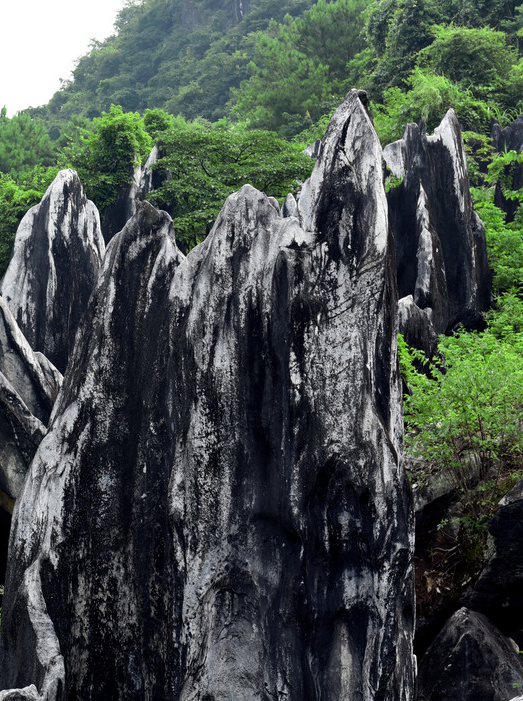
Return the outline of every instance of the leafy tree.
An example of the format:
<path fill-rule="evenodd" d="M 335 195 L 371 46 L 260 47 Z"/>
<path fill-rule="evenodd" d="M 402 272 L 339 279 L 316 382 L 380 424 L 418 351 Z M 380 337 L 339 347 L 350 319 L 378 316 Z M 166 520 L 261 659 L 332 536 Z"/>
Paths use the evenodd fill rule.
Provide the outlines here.
<path fill-rule="evenodd" d="M 238 125 L 234 127 L 225 121 L 212 126 L 187 122 L 179 117 L 174 121 L 174 127 L 162 134 L 162 147 L 167 155 L 158 162 L 157 167 L 170 173 L 164 184 L 149 197 L 153 203 L 169 211 L 173 218 L 177 236 L 187 249 L 204 239 L 212 226 L 227 196 L 248 183 L 270 195 L 282 199 L 310 174 L 313 162 L 302 154 L 303 146 L 286 143 L 270 132 L 257 130 L 247 130 Z"/>
<path fill-rule="evenodd" d="M 80 137 L 63 150 L 63 165 L 71 164 L 77 171 L 88 196 L 92 199 L 99 209 L 103 209 L 115 201 L 118 190 L 131 182 L 134 170 L 149 152 L 151 145 L 151 138 L 145 129 L 143 118 L 137 113 L 124 113 L 121 107 L 113 105 L 108 113 L 103 113 L 101 117 L 93 119 L 91 131 L 84 130 Z"/>
<path fill-rule="evenodd" d="M 329 109 L 329 103 L 338 102 L 351 86 L 347 84 L 347 64 L 364 46 L 361 34 L 363 26 L 363 10 L 366 4 L 363 0 L 338 0 L 329 3 L 325 0 L 321 0 L 297 20 L 287 16 L 283 24 L 271 23 L 267 33 L 258 35 L 254 60 L 248 67 L 251 72 L 251 78 L 243 83 L 236 95 L 235 113 L 255 127 L 276 130 L 282 135 L 290 137 L 308 127 Z"/>
<path fill-rule="evenodd" d="M 452 106 L 462 124 L 480 133 L 488 130 L 493 114 L 493 109 L 485 101 L 475 98 L 471 91 L 460 86 L 443 76 L 436 75 L 429 70 L 422 70 L 416 67 L 407 81 L 411 90 L 406 91 L 396 86 L 385 91 L 383 103 L 374 105 L 373 112 L 376 129 L 384 145 L 401 138 L 406 122 L 419 122 L 422 117 L 426 120 L 427 128 L 430 132 L 437 126 L 448 109 Z"/>
<path fill-rule="evenodd" d="M 38 119 L 32 119 L 27 113 L 20 113 L 12 118 L 8 118 L 4 109 L 0 115 L 0 171 L 15 175 L 29 170 L 36 165 L 51 165 L 55 156 L 55 150 L 44 123 Z"/>
<path fill-rule="evenodd" d="M 374 4 L 369 11 L 367 30 L 371 43 L 375 48 L 379 60 L 372 76 L 373 87 L 380 93 L 390 87 L 404 85 L 416 63 L 417 54 L 433 42 L 432 26 L 441 19 L 441 9 L 438 3 L 431 0 L 384 0 Z"/>
<path fill-rule="evenodd" d="M 474 96 L 486 100 L 493 100 L 499 104 L 507 104 L 519 98 L 523 90 L 523 81 L 516 51 L 508 45 L 504 33 L 487 28 L 471 28 L 439 25 L 433 27 L 434 41 L 419 54 L 420 66 L 426 66 L 436 74 L 445 76 L 451 81 L 471 91 Z"/>
<path fill-rule="evenodd" d="M 153 140 L 157 140 L 162 133 L 174 127 L 174 122 L 173 116 L 161 109 L 155 108 L 157 109 L 149 109 L 145 111 L 143 122 L 144 128 Z"/>
<path fill-rule="evenodd" d="M 407 448 L 409 452 L 436 466 L 462 496 L 467 511 L 477 518 L 484 510 L 476 488 L 480 482 L 484 501 L 495 501 L 487 497 L 496 493 L 498 481 L 505 469 L 519 466 L 523 453 L 523 436 L 520 429 L 523 398 L 523 357 L 513 345 L 488 330 L 483 334 L 465 333 L 441 340 L 440 348 L 445 358 L 445 373 L 433 366 L 432 371 L 437 378 L 434 382 L 412 369 L 408 377 L 411 393 L 405 400 L 405 418 L 407 430 Z"/>
<path fill-rule="evenodd" d="M 488 167 L 484 187 L 471 189 L 475 204 L 475 208 L 485 225 L 489 259 L 494 270 L 493 285 L 494 292 L 498 294 L 515 288 L 523 291 L 523 238 L 522 234 L 523 216 L 523 211 L 520 204 L 523 200 L 523 190 L 513 191 L 510 166 L 523 163 L 523 154 L 518 154 L 512 150 L 504 154 L 495 155 Z M 507 223 L 505 213 L 494 204 L 495 186 L 498 185 L 506 198 L 515 200 L 519 203 L 514 221 Z"/>

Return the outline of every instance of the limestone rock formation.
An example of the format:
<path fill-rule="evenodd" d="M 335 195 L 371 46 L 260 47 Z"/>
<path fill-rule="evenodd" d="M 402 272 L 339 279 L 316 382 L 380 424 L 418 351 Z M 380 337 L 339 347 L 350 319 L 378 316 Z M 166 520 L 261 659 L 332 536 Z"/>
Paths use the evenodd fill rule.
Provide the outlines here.
<path fill-rule="evenodd" d="M 283 218 L 266 196 L 247 185 L 227 200 L 208 239 L 184 258 L 176 248 L 170 219 L 146 203 L 108 247 L 102 271 L 81 328 L 48 433 L 41 444 L 15 510 L 8 577 L 3 607 L 0 659 L 0 699 L 201 701 L 410 700 L 413 694 L 412 508 L 402 464 L 400 387 L 396 357 L 397 299 L 379 142 L 359 95 L 353 90 L 334 116 L 314 171 L 301 196 L 296 217 Z"/>
<path fill-rule="evenodd" d="M 523 150 L 523 114 L 520 114 L 519 117 L 506 127 L 502 129 L 497 123 L 493 125 L 491 132 L 491 138 L 493 147 L 501 154 L 505 151 L 514 150 L 519 153 Z"/>
<path fill-rule="evenodd" d="M 489 525 L 489 531 L 494 540 L 494 552 L 472 590 L 464 599 L 467 605 L 485 613 L 506 633 L 515 634 L 523 629 L 523 565 L 521 558 L 523 543 L 523 481 L 520 481 L 500 502 L 498 508 Z M 523 635 L 520 631 L 518 642 L 523 643 Z"/>
<path fill-rule="evenodd" d="M 491 131 L 491 136 L 493 148 L 499 153 L 503 153 L 507 151 L 513 150 L 520 154 L 523 150 L 523 113 L 518 118 L 505 128 L 501 129 L 499 124 L 494 124 Z M 495 192 L 495 204 L 506 212 L 508 222 L 513 221 L 518 204 L 517 201 L 505 198 L 498 183 Z M 515 163 L 512 167 L 513 169 L 511 173 L 508 172 L 505 174 L 511 178 L 510 188 L 517 191 L 523 187 L 523 165 L 519 163 Z"/>
<path fill-rule="evenodd" d="M 399 329 L 410 346 L 423 351 L 426 357 L 432 359 L 438 354 L 438 337 L 431 322 L 430 310 L 422 309 L 415 303 L 412 295 L 409 295 L 399 300 L 398 306 L 399 318 Z"/>
<path fill-rule="evenodd" d="M 506 638 L 481 614 L 461 608 L 450 619 L 424 656 L 419 668 L 417 701 L 505 701 L 513 697 L 515 690 L 523 687 L 523 665 L 513 644 Z"/>
<path fill-rule="evenodd" d="M 30 209 L 21 222 L 15 238 L 13 255 L 0 287 L 0 294 L 6 301 L 17 323 L 33 350 L 42 352 L 60 372 L 64 372 L 78 326 L 95 283 L 105 247 L 101 233 L 98 213 L 93 203 L 87 200 L 76 172 L 65 169 L 59 173 L 45 194 L 40 204 Z"/>
<path fill-rule="evenodd" d="M 101 223 L 104 239 L 107 244 L 117 233 L 121 231 L 127 222 L 136 214 L 138 203 L 146 199 L 152 190 L 160 187 L 168 175 L 162 170 L 153 167 L 164 154 L 161 146 L 155 145 L 143 167 L 139 166 L 135 169 L 133 179 L 129 186 L 123 187 L 118 191 L 115 202 L 104 209 L 101 215 Z"/>
<path fill-rule="evenodd" d="M 17 498 L 21 492 L 26 472 L 40 442 L 45 434 L 51 411 L 62 381 L 61 375 L 42 354 L 33 352 L 17 325 L 4 299 L 0 296 L 0 489 L 13 499 Z"/>
<path fill-rule="evenodd" d="M 436 334 L 445 333 L 461 323 L 472 328 L 481 323 L 481 314 L 490 307 L 490 274 L 487 262 L 484 227 L 473 209 L 470 196 L 465 157 L 459 126 L 454 111 L 450 110 L 432 136 L 425 134 L 424 125 L 408 124 L 402 139 L 386 147 L 383 154 L 393 176 L 402 182 L 390 188 L 388 194 L 390 220 L 396 243 L 399 297 L 403 298 L 412 295 L 414 304 L 427 313 Z M 416 334 L 425 338 L 430 331 L 421 328 Z M 409 335 L 410 327 L 400 329 Z M 414 345 L 413 339 L 408 336 L 407 341 Z"/>

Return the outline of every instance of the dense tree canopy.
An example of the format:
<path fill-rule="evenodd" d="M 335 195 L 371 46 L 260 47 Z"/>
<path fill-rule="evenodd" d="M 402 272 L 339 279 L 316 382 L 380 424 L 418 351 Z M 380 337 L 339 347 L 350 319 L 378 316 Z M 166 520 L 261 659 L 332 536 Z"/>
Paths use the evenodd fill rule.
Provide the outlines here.
<path fill-rule="evenodd" d="M 160 135 L 164 156 L 158 163 L 157 167 L 170 175 L 162 186 L 149 197 L 153 203 L 169 211 L 173 218 L 178 238 L 187 248 L 203 240 L 212 226 L 227 196 L 248 183 L 269 195 L 283 200 L 289 192 L 296 191 L 298 184 L 308 176 L 312 168 L 312 160 L 302 154 L 302 148 L 279 139 L 274 133 L 258 130 L 247 130 L 240 126 L 233 126 L 225 121 L 211 127 L 196 123 L 190 124 L 178 117 L 171 127 Z"/>
<path fill-rule="evenodd" d="M 347 81 L 347 64 L 364 46 L 362 35 L 365 0 L 338 0 L 332 4 L 325 0 L 320 1 L 295 21 L 288 15 L 282 24 L 272 22 L 267 33 L 260 34 L 257 39 L 254 61 L 249 64 L 250 79 L 243 83 L 238 93 L 235 108 L 236 113 L 256 127 L 276 129 L 285 136 L 290 136 L 302 130 L 318 119 L 329 107 L 333 108 L 350 87 Z"/>
<path fill-rule="evenodd" d="M 11 118 L 7 117 L 5 107 L 0 113 L 0 171 L 4 173 L 19 174 L 37 165 L 51 165 L 55 157 L 55 150 L 45 125 L 41 120 L 33 119 L 27 114 L 19 114 Z"/>
<path fill-rule="evenodd" d="M 88 196 L 102 209 L 114 202 L 119 189 L 130 183 L 134 170 L 148 153 L 151 146 L 151 138 L 145 128 L 144 121 L 138 113 L 124 113 L 121 107 L 112 105 L 108 113 L 94 119 L 89 130 L 83 129 L 74 141 L 64 149 L 62 157 L 64 165 L 71 165 L 77 170 Z"/>

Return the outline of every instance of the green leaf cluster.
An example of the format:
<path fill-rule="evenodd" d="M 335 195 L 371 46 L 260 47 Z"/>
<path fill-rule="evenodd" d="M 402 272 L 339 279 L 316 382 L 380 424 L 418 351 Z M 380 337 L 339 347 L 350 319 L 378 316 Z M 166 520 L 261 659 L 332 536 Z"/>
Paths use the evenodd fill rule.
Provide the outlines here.
<path fill-rule="evenodd" d="M 286 17 L 283 23 L 272 22 L 266 33 L 259 33 L 256 39 L 254 60 L 247 66 L 252 76 L 235 93 L 234 113 L 254 127 L 275 130 L 282 136 L 289 138 L 308 128 L 326 113 L 332 111 L 351 86 L 347 80 L 347 65 L 354 56 L 364 49 L 364 40 L 362 34 L 364 19 L 363 11 L 367 3 L 363 0 L 337 0 L 333 2 L 319 0 L 313 7 L 305 12 L 301 18 Z"/>
<path fill-rule="evenodd" d="M 510 326 L 511 312 L 501 302 L 501 314 L 484 333 L 461 333 L 440 340 L 440 349 L 445 359 L 444 368 L 433 365 L 431 371 L 435 379 L 430 380 L 411 365 L 405 379 L 411 390 L 405 401 L 406 447 L 410 454 L 436 467 L 459 492 L 468 512 L 477 515 L 482 511 L 476 499 L 476 485 L 490 483 L 493 491 L 505 470 L 518 467 L 523 456 L 523 435 L 521 428 L 523 397 L 523 336 L 520 330 L 521 316 L 515 325 Z M 520 303 L 518 313 L 523 311 Z"/>
<path fill-rule="evenodd" d="M 5 173 L 11 173 L 14 177 L 30 170 L 35 166 L 39 165 L 48 166 L 52 165 L 56 157 L 56 149 L 49 136 L 46 126 L 42 120 L 32 118 L 27 114 L 21 113 L 11 118 L 7 117 L 6 111 L 4 107 L 0 113 L 0 172 Z"/>
<path fill-rule="evenodd" d="M 124 112 L 121 106 L 112 105 L 109 111 L 98 118 L 93 119 L 89 129 L 80 129 L 76 137 L 62 151 L 62 165 L 69 165 L 76 169 L 88 196 L 101 210 L 115 202 L 119 189 L 130 183 L 135 169 L 149 153 L 152 140 L 139 113 Z"/>
<path fill-rule="evenodd" d="M 271 196 L 282 199 L 310 174 L 313 164 L 310 158 L 303 155 L 303 146 L 282 141 L 275 133 L 259 130 L 247 130 L 241 126 L 232 124 L 224 120 L 214 125 L 187 122 L 180 117 L 173 121 L 173 126 L 161 134 L 162 152 L 166 154 L 155 166 L 168 175 L 162 187 L 152 193 L 149 199 L 157 206 L 167 210 L 173 218 L 177 238 L 188 248 L 204 239 L 212 226 L 227 196 L 231 194 L 247 183 Z"/>

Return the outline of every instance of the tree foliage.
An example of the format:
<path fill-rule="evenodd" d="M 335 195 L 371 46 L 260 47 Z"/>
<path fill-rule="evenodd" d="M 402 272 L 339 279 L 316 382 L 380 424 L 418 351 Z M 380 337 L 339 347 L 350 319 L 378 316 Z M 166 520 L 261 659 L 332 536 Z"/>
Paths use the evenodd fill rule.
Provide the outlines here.
<path fill-rule="evenodd" d="M 0 113 L 0 172 L 17 175 L 30 170 L 37 165 L 50 166 L 56 156 L 54 146 L 49 136 L 46 126 L 41 120 L 33 119 L 27 114 L 21 113 L 11 118 L 7 117 L 5 107 Z"/>
<path fill-rule="evenodd" d="M 235 112 L 254 127 L 276 130 L 284 136 L 289 137 L 310 126 L 332 105 L 340 100 L 350 87 L 347 83 L 347 64 L 364 46 L 362 35 L 363 23 L 363 13 L 366 3 L 362 0 L 338 0 L 334 2 L 320 1 L 301 17 L 295 20 L 288 15 L 282 24 L 272 22 L 267 33 L 258 35 L 254 59 L 248 66 L 251 76 L 249 80 L 243 83 L 236 95 Z"/>
<path fill-rule="evenodd" d="M 114 34 L 102 42 L 93 41 L 88 52 L 79 58 L 70 80 L 66 81 L 47 105 L 32 111 L 33 115 L 42 116 L 58 130 L 75 114 L 91 119 L 110 109 L 111 104 L 120 104 L 125 111 L 143 111 L 148 108 L 162 108 L 174 114 L 182 113 L 188 119 L 202 117 L 215 121 L 225 115 L 232 88 L 240 86 L 240 81 L 248 77 L 247 66 L 254 53 L 254 35 L 266 29 L 271 19 L 282 21 L 285 15 L 298 16 L 312 4 L 312 0 L 249 0 L 230 2 L 226 0 L 201 0 L 189 3 L 185 0 L 130 0 L 117 15 Z"/>
<path fill-rule="evenodd" d="M 295 191 L 300 181 L 308 177 L 312 168 L 312 160 L 302 154 L 303 146 L 290 144 L 278 138 L 276 134 L 260 130 L 247 130 L 224 121 L 212 126 L 188 122 L 178 117 L 169 129 L 162 134 L 162 150 L 165 154 L 156 167 L 169 174 L 162 187 L 152 193 L 150 198 L 153 203 L 168 211 L 173 218 L 177 237 L 186 248 L 202 241 L 210 230 L 227 196 L 248 183 L 269 195 L 282 199 L 291 191 Z"/>
<path fill-rule="evenodd" d="M 72 141 L 63 151 L 63 165 L 70 165 L 77 170 L 88 197 L 92 199 L 99 208 L 103 209 L 115 201 L 118 190 L 131 182 L 134 170 L 149 152 L 152 141 L 145 127 L 143 118 L 137 113 L 123 111 L 122 107 L 112 105 L 109 112 L 93 120 L 89 130 L 83 129 L 76 140 Z"/>

